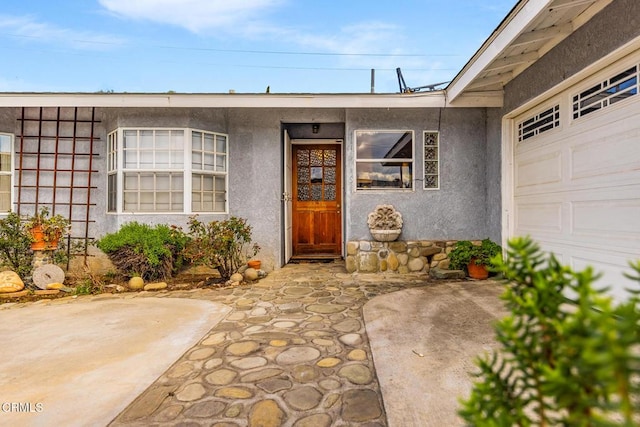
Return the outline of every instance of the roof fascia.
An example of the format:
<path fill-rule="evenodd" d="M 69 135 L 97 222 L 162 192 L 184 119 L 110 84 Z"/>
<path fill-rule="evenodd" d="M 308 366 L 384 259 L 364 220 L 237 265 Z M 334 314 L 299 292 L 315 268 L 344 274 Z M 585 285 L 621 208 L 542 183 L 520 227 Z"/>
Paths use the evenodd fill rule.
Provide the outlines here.
<path fill-rule="evenodd" d="M 71 93 L 0 93 L 0 107 L 108 107 L 120 108 L 133 107 L 156 108 L 427 108 L 431 107 L 438 108 L 445 107 L 446 101 L 444 90 L 429 93 L 407 94 L 342 94 L 332 95 L 310 94 L 169 94 L 93 94 Z"/>
<path fill-rule="evenodd" d="M 532 21 L 552 3 L 552 0 L 522 0 L 513 9 L 460 72 L 446 89 L 448 99 L 452 101 L 456 100 L 472 81 L 479 76 L 482 71 L 523 32 Z"/>

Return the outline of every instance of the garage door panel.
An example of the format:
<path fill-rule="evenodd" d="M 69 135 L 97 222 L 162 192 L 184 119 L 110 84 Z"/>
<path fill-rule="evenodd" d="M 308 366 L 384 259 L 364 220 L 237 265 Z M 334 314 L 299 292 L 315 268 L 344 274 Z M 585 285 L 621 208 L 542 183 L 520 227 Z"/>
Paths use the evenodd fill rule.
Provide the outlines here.
<path fill-rule="evenodd" d="M 546 234 L 559 235 L 562 230 L 562 203 L 558 202 L 524 202 L 516 205 L 516 209 L 515 216 L 517 229 L 522 233 L 531 235 L 543 233 Z"/>
<path fill-rule="evenodd" d="M 640 129 L 635 129 L 625 132 L 620 132 L 590 143 L 583 143 L 571 147 L 571 172 L 570 177 L 572 181 L 578 181 L 588 178 L 599 178 L 606 175 L 608 180 L 618 175 L 625 179 L 630 179 L 626 174 L 631 171 L 640 171 L 640 160 L 638 156 L 640 136 Z M 640 115 L 636 118 L 640 122 Z"/>
<path fill-rule="evenodd" d="M 561 152 L 557 150 L 555 151 L 535 156 L 530 153 L 527 157 L 519 160 L 516 165 L 516 190 L 534 190 L 530 187 L 538 187 L 541 185 L 560 184 L 562 180 L 562 159 Z"/>
<path fill-rule="evenodd" d="M 624 299 L 626 294 L 626 288 L 631 288 L 635 285 L 624 274 L 631 274 L 632 270 L 629 266 L 628 259 L 623 256 L 612 254 L 604 254 L 600 251 L 593 251 L 576 249 L 569 258 L 569 264 L 575 271 L 581 271 L 590 266 L 594 267 L 594 272 L 602 276 L 602 279 L 598 281 L 598 286 L 605 286 L 610 288 L 610 293 L 615 299 L 620 300 Z M 635 289 L 638 289 L 636 284 Z"/>
<path fill-rule="evenodd" d="M 640 199 L 614 199 L 610 200 L 576 201 L 571 203 L 572 235 L 577 236 L 591 237 L 613 246 L 621 246 L 636 247 L 640 241 Z"/>

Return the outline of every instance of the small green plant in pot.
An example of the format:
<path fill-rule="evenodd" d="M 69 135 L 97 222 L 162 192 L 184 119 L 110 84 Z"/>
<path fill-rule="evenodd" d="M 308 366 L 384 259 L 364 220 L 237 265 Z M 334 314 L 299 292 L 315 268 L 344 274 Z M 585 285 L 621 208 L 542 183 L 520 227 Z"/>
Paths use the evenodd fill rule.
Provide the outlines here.
<path fill-rule="evenodd" d="M 489 239 L 483 239 L 479 245 L 467 240 L 458 241 L 449 255 L 451 269 L 464 270 L 470 277 L 478 279 L 486 279 L 488 276 L 488 269 L 492 264 L 491 259 L 497 255 L 501 254 L 502 250 L 501 246 Z"/>
<path fill-rule="evenodd" d="M 31 235 L 32 239 L 31 250 L 54 250 L 58 248 L 58 244 L 62 237 L 70 230 L 70 221 L 66 218 L 58 214 L 51 216 L 48 207 L 42 207 L 40 210 L 36 211 L 34 215 L 26 219 L 25 228 Z"/>

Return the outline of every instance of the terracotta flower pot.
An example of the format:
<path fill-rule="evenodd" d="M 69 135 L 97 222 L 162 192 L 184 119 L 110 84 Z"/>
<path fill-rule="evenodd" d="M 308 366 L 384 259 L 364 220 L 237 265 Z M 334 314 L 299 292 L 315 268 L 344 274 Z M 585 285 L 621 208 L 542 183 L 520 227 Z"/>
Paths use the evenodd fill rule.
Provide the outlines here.
<path fill-rule="evenodd" d="M 467 267 L 469 276 L 475 279 L 487 279 L 489 274 L 489 273 L 485 265 L 477 265 L 473 257 Z"/>
<path fill-rule="evenodd" d="M 248 267 L 251 268 L 258 270 L 260 269 L 261 265 L 261 261 L 259 260 L 251 260 L 247 262 Z"/>
<path fill-rule="evenodd" d="M 53 250 L 57 249 L 58 245 L 58 240 L 44 241 L 44 234 L 42 230 L 42 227 L 38 225 L 34 227 L 30 230 L 33 240 L 31 244 L 31 249 L 35 251 L 36 250 Z"/>

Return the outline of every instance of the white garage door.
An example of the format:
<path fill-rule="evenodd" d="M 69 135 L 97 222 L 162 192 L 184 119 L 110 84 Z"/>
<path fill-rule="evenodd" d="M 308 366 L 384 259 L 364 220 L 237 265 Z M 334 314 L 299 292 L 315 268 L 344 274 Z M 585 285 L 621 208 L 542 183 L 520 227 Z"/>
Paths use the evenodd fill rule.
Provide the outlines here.
<path fill-rule="evenodd" d="M 628 261 L 640 259 L 640 100 L 639 87 L 640 51 L 584 79 L 578 84 L 556 95 L 515 119 L 513 187 L 513 221 L 510 232 L 514 235 L 531 235 L 545 250 L 553 252 L 566 264 L 578 269 L 591 265 L 604 276 L 598 284 L 612 286 L 612 291 L 618 300 L 624 298 L 625 291 L 633 282 L 623 276 L 623 272 L 631 272 Z"/>

